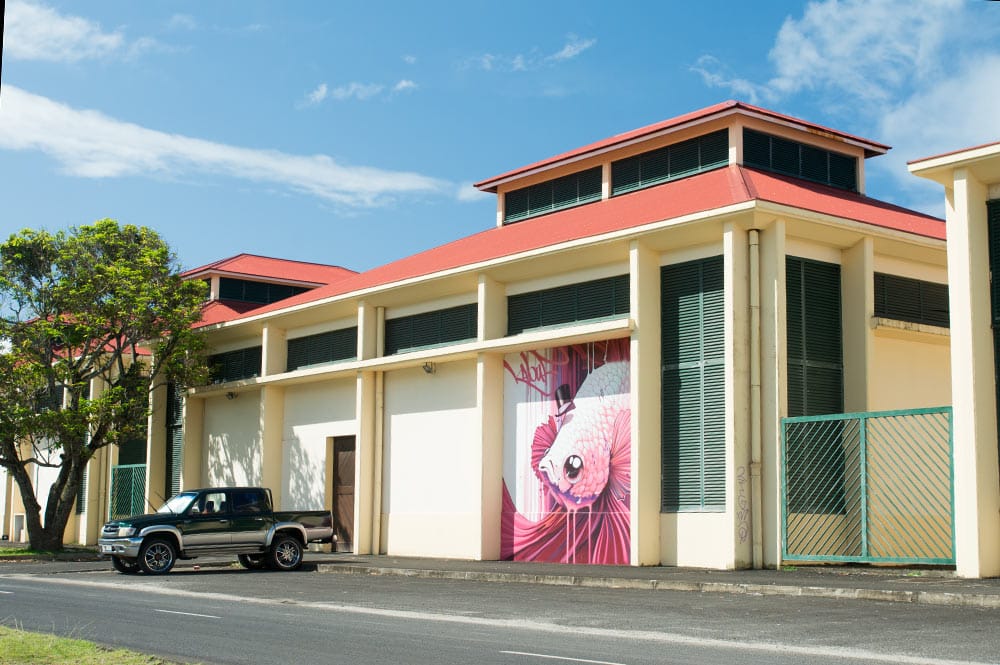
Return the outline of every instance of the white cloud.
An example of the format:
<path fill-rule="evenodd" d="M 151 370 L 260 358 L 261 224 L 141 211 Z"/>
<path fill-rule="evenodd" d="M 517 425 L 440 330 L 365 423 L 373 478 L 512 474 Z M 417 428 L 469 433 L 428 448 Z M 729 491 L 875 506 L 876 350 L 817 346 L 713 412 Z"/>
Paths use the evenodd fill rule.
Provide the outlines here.
<path fill-rule="evenodd" d="M 466 69 L 475 68 L 487 71 L 494 71 L 515 72 L 536 70 L 541 68 L 555 65 L 575 58 L 598 42 L 595 38 L 584 39 L 572 34 L 567 37 L 567 42 L 560 50 L 550 54 L 543 54 L 536 48 L 527 53 L 520 53 L 512 55 L 500 55 L 488 53 L 467 58 L 460 66 Z"/>
<path fill-rule="evenodd" d="M 393 87 L 393 92 L 399 93 L 400 92 L 405 92 L 414 90 L 418 88 L 418 86 L 413 80 L 403 79 L 396 83 Z"/>
<path fill-rule="evenodd" d="M 474 187 L 472 181 L 460 183 L 455 190 L 455 196 L 458 201 L 463 202 L 476 202 L 491 198 L 495 198 L 495 195 L 481 191 Z"/>
<path fill-rule="evenodd" d="M 0 149 L 43 152 L 59 162 L 64 172 L 77 177 L 104 178 L 132 176 L 157 177 L 223 176 L 274 185 L 348 206 L 373 206 L 403 195 L 451 193 L 452 184 L 417 173 L 385 170 L 371 167 L 341 165 L 327 155 L 293 155 L 277 151 L 251 149 L 158 131 L 118 120 L 93 110 L 80 110 L 12 86 L 5 86 L 3 102 L 0 106 Z"/>
<path fill-rule="evenodd" d="M 414 65 L 417 61 L 416 56 L 410 54 L 406 54 L 402 56 L 402 60 L 409 65 Z"/>
<path fill-rule="evenodd" d="M 382 84 L 350 82 L 349 84 L 335 88 L 329 93 L 331 97 L 338 100 L 356 99 L 360 101 L 365 101 L 379 94 L 384 88 Z"/>
<path fill-rule="evenodd" d="M 709 87 L 725 88 L 752 103 L 788 103 L 798 100 L 820 107 L 831 118 L 843 117 L 853 131 L 862 131 L 895 147 L 888 155 L 868 163 L 873 172 L 889 173 L 910 194 L 910 205 L 926 205 L 919 181 L 908 174 L 904 165 L 907 160 L 1000 139 L 1000 116 L 997 112 L 997 91 L 1000 87 L 1000 5 L 993 3 L 970 3 L 963 0 L 825 0 L 809 3 L 800 17 L 788 17 L 777 32 L 769 56 L 774 73 L 764 82 L 754 82 L 731 73 L 724 63 L 711 56 L 702 56 L 692 68 Z"/>
<path fill-rule="evenodd" d="M 550 56 L 550 59 L 556 61 L 568 60 L 574 58 L 584 51 L 595 45 L 597 41 L 596 39 L 582 39 L 574 35 L 569 35 L 567 44 L 558 52 Z"/>
<path fill-rule="evenodd" d="M 123 52 L 126 42 L 122 32 L 104 32 L 99 24 L 77 16 L 66 16 L 45 5 L 15 0 L 10 0 L 6 6 L 4 53 L 15 59 L 61 62 L 75 62 L 86 59 L 106 57 Z"/>
<path fill-rule="evenodd" d="M 168 20 L 167 25 L 168 29 L 177 30 L 195 30 L 199 28 L 199 25 L 197 21 L 193 16 L 186 14 L 175 14 Z"/>
<path fill-rule="evenodd" d="M 306 95 L 305 105 L 314 105 L 318 104 L 328 97 L 328 87 L 325 82 L 319 84 L 315 89 Z"/>

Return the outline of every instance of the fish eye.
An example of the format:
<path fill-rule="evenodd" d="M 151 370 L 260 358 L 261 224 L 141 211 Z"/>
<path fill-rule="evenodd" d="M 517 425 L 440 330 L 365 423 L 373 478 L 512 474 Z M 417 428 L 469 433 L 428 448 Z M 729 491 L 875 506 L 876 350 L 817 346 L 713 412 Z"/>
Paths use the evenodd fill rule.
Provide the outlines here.
<path fill-rule="evenodd" d="M 575 483 L 578 479 L 583 469 L 584 464 L 582 458 L 576 455 L 571 455 L 566 460 L 564 464 L 564 472 L 565 476 L 571 483 Z"/>

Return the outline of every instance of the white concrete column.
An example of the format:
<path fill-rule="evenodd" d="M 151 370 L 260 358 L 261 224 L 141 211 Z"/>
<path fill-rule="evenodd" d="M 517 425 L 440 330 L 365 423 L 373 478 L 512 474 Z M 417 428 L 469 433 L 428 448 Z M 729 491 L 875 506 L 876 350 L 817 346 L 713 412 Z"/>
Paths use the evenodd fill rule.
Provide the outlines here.
<path fill-rule="evenodd" d="M 478 282 L 477 341 L 483 341 L 501 338 L 506 335 L 507 325 L 507 302 L 505 285 L 500 283 L 485 275 L 480 273 Z"/>
<path fill-rule="evenodd" d="M 378 534 L 374 528 L 375 520 L 374 508 L 376 487 L 381 485 L 376 482 L 376 473 L 380 473 L 375 464 L 375 448 L 378 444 L 376 433 L 376 372 L 366 371 L 358 373 L 356 393 L 356 411 L 357 433 L 355 461 L 355 470 L 354 547 L 354 554 L 370 554 L 378 551 Z"/>
<path fill-rule="evenodd" d="M 661 363 L 660 267 L 658 254 L 638 241 L 631 241 L 629 251 L 630 293 L 630 316 L 635 323 L 630 342 L 631 391 L 630 396 L 631 422 L 631 481 L 632 485 L 630 521 L 631 537 L 630 564 L 635 565 L 658 565 L 661 561 L 660 542 L 661 478 Z"/>
<path fill-rule="evenodd" d="M 477 407 L 480 431 L 478 438 L 481 443 L 478 447 L 481 457 L 479 465 L 481 470 L 480 511 L 480 560 L 499 560 L 501 548 L 501 522 L 503 487 L 503 354 L 480 354 L 477 360 Z"/>
<path fill-rule="evenodd" d="M 204 454 L 205 445 L 204 424 L 205 400 L 189 397 L 185 399 L 183 410 L 183 459 L 180 485 L 181 489 L 193 489 L 201 487 L 205 484 L 205 470 L 207 466 Z"/>
<path fill-rule="evenodd" d="M 166 420 L 167 416 L 167 399 L 168 389 L 166 384 L 162 384 L 153 390 L 150 396 L 150 414 L 147 421 L 146 480 L 146 505 L 158 507 L 168 498 L 168 486 L 166 456 L 167 446 Z M 106 460 L 110 474 L 110 466 L 117 464 L 118 449 L 114 446 L 113 457 Z M 99 389 L 95 380 L 93 390 L 103 390 L 103 386 Z"/>
<path fill-rule="evenodd" d="M 269 385 L 262 388 L 260 394 L 260 428 L 262 452 L 260 479 L 263 486 L 271 489 L 275 510 L 281 510 L 284 476 L 283 460 L 284 462 L 283 446 L 285 389 L 279 386 Z"/>
<path fill-rule="evenodd" d="M 781 437 L 780 420 L 787 412 L 787 369 L 785 269 L 785 223 L 780 219 L 760 229 L 760 266 L 761 416 L 762 459 L 761 482 L 763 500 L 762 513 L 762 542 L 763 566 L 776 567 L 781 563 L 780 456 Z"/>
<path fill-rule="evenodd" d="M 842 252 L 841 270 L 843 358 L 844 373 L 843 382 L 845 412 L 869 411 L 870 393 L 869 377 L 874 355 L 874 332 L 871 322 L 874 312 L 874 240 L 869 236 Z"/>
<path fill-rule="evenodd" d="M 268 323 L 263 329 L 262 340 L 262 376 L 270 376 L 283 373 L 287 370 L 287 339 L 285 330 Z"/>
<path fill-rule="evenodd" d="M 727 568 L 747 568 L 752 566 L 751 481 L 750 425 L 749 324 L 750 311 L 749 290 L 749 238 L 746 229 L 727 221 L 723 231 L 724 277 L 724 340 L 726 480 L 726 514 L 730 524 L 732 549 L 727 562 Z"/>
<path fill-rule="evenodd" d="M 991 318 L 986 200 L 987 188 L 963 168 L 954 171 L 954 187 L 946 190 L 948 272 L 951 316 L 951 353 L 954 460 L 956 565 L 958 575 L 965 577 L 990 577 L 1000 575 L 1000 487 L 998 455 L 996 384 Z"/>

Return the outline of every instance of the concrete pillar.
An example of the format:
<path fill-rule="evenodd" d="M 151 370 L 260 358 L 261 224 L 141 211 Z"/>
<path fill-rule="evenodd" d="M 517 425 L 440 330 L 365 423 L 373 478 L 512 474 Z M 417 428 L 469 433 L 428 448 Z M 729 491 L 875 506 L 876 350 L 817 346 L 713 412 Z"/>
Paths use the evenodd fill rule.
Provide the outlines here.
<path fill-rule="evenodd" d="M 287 368 L 287 344 L 286 331 L 273 325 L 269 324 L 264 326 L 262 337 L 262 376 L 269 376 L 284 373 Z"/>
<path fill-rule="evenodd" d="M 375 417 L 376 372 L 367 371 L 358 373 L 356 405 L 357 438 L 355 460 L 355 473 L 354 554 L 370 554 L 378 551 L 378 533 L 374 530 L 375 516 L 374 512 L 375 498 L 376 479 L 375 448 L 377 444 Z"/>
<path fill-rule="evenodd" d="M 761 344 L 760 371 L 762 462 L 761 476 L 762 496 L 762 553 L 764 567 L 777 567 L 781 562 L 780 457 L 781 434 L 780 420 L 787 412 L 787 355 L 785 331 L 786 325 L 785 266 L 785 222 L 779 219 L 760 229 L 760 338 Z"/>
<path fill-rule="evenodd" d="M 180 485 L 181 489 L 195 489 L 204 486 L 207 463 L 204 453 L 205 443 L 204 425 L 205 399 L 189 398 L 185 399 L 183 410 L 183 453 Z"/>
<path fill-rule="evenodd" d="M 636 325 L 630 339 L 631 408 L 631 480 L 632 484 L 630 526 L 631 548 L 630 561 L 631 565 L 657 565 L 661 563 L 660 540 L 661 480 L 661 363 L 660 267 L 658 254 L 638 241 L 631 241 L 629 251 L 630 291 L 630 316 Z"/>
<path fill-rule="evenodd" d="M 151 410 L 147 423 L 146 478 L 146 496 L 147 506 L 159 507 L 169 496 L 169 481 L 167 477 L 167 433 L 166 429 L 167 407 L 167 384 L 161 384 L 152 391 L 150 399 Z M 118 447 L 114 447 L 113 458 L 108 460 L 110 466 L 117 464 Z"/>
<path fill-rule="evenodd" d="M 498 282 L 485 275 L 480 275 L 478 284 L 477 341 L 483 341 L 501 338 L 506 335 L 507 325 L 507 302 L 505 285 Z"/>
<path fill-rule="evenodd" d="M 841 272 L 842 310 L 844 412 L 861 412 L 869 410 L 870 398 L 869 376 L 874 358 L 874 332 L 871 323 L 874 312 L 874 246 L 872 237 L 867 237 L 842 252 Z"/>
<path fill-rule="evenodd" d="M 9 540 L 13 540 L 12 527 L 12 519 L 13 480 L 10 474 L 5 471 L 0 470 L 0 493 L 2 493 L 2 511 L 0 511 L 0 535 L 7 536 Z"/>
<path fill-rule="evenodd" d="M 723 231 L 724 283 L 725 412 L 726 468 L 726 514 L 731 526 L 733 549 L 727 564 L 727 568 L 747 568 L 752 566 L 751 483 L 750 421 L 749 328 L 750 309 L 749 292 L 749 233 L 739 225 L 727 222 Z"/>
<path fill-rule="evenodd" d="M 262 451 L 260 480 L 263 486 L 271 489 L 276 511 L 281 509 L 284 477 L 283 460 L 283 441 L 285 388 L 269 385 L 262 388 L 260 398 L 260 427 Z"/>
<path fill-rule="evenodd" d="M 1000 486 L 998 456 L 996 385 L 991 316 L 986 202 L 988 189 L 964 168 L 954 171 L 954 187 L 946 190 L 948 272 L 951 316 L 951 353 L 954 460 L 956 563 L 957 573 L 964 577 L 991 577 L 1000 575 Z"/>
<path fill-rule="evenodd" d="M 478 438 L 482 443 L 478 448 L 481 455 L 480 466 L 481 472 L 480 511 L 480 560 L 496 560 L 500 559 L 503 479 L 503 354 L 480 354 L 477 360 L 477 409 L 479 417 L 480 430 Z"/>

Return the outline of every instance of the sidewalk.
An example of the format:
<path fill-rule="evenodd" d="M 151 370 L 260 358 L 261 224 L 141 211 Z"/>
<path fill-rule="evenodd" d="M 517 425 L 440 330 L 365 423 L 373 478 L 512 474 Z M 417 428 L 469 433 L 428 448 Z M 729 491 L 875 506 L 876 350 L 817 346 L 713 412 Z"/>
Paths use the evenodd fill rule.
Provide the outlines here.
<path fill-rule="evenodd" d="M 480 561 L 306 552 L 304 569 L 326 574 L 374 575 L 487 582 L 540 584 L 646 590 L 828 598 L 1000 609 L 1000 578 L 970 580 L 957 577 L 949 570 L 933 568 L 904 568 L 865 566 L 788 566 L 782 570 L 757 570 L 723 571 L 686 568 L 555 564 L 497 561 Z M 78 554 L 71 559 L 22 561 L 0 558 L 0 574 L 58 574 L 109 571 L 111 563 L 95 554 Z M 177 562 L 177 568 L 234 566 L 236 557 L 209 556 Z"/>

